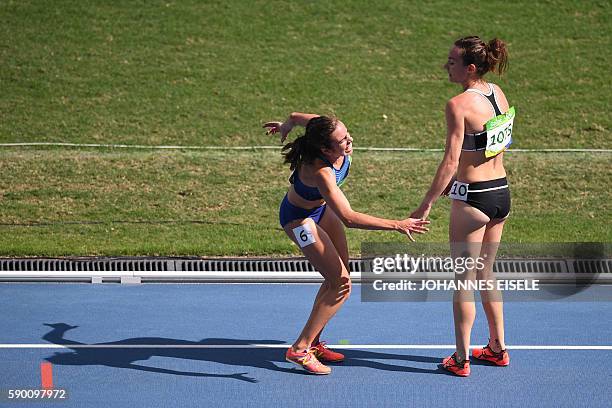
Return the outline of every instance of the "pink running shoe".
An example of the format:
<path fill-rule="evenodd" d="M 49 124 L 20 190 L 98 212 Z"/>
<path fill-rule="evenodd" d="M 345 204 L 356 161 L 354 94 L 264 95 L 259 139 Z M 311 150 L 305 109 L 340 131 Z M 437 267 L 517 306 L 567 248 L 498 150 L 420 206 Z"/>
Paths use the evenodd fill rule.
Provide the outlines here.
<path fill-rule="evenodd" d="M 343 354 L 333 351 L 326 346 L 326 342 L 320 342 L 313 346 L 314 352 L 315 356 L 321 361 L 328 362 L 342 362 L 345 357 Z"/>
<path fill-rule="evenodd" d="M 510 361 L 509 355 L 506 349 L 499 352 L 494 352 L 488 343 L 484 348 L 480 349 L 474 349 L 472 352 L 472 356 L 477 359 L 487 361 L 494 364 L 498 366 L 508 366 Z"/>
<path fill-rule="evenodd" d="M 331 374 L 331 368 L 324 365 L 319 361 L 315 355 L 314 347 L 308 350 L 303 352 L 294 352 L 291 347 L 287 351 L 285 356 L 287 361 L 294 363 L 301 367 L 308 372 L 314 374 L 320 375 Z"/>
<path fill-rule="evenodd" d="M 451 356 L 444 358 L 442 364 L 442 368 L 458 376 L 465 377 L 469 376 L 471 371 L 470 368 L 470 361 L 467 359 L 460 363 L 457 360 L 457 353 L 455 351 Z"/>

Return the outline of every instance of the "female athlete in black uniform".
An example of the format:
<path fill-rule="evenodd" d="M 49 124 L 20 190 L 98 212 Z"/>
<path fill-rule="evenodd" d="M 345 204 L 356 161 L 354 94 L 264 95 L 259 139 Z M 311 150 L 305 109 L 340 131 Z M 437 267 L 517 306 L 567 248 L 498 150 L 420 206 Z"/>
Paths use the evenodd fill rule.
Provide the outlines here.
<path fill-rule="evenodd" d="M 496 38 L 486 43 L 475 36 L 458 39 L 450 51 L 445 68 L 448 72 L 449 80 L 462 86 L 463 92 L 449 100 L 446 106 L 447 136 L 445 155 L 438 169 L 430 188 L 418 209 L 412 213 L 411 217 L 426 219 L 434 202 L 442 194 L 448 194 L 452 200 L 449 233 L 452 258 L 469 257 L 476 261 L 480 258 L 482 268 L 469 271 L 459 278 L 469 280 L 492 279 L 492 267 L 505 222 L 510 212 L 510 194 L 503 164 L 503 151 L 512 143 L 512 129 L 514 117 L 514 108 L 510 108 L 505 96 L 499 86 L 484 81 L 483 76 L 490 71 L 502 74 L 507 68 L 507 51 L 504 42 Z M 459 290 L 454 292 L 453 305 L 457 352 L 443 360 L 443 367 L 457 375 L 466 376 L 470 374 L 468 354 L 471 329 L 474 322 L 476 311 L 472 292 Z M 474 350 L 473 357 L 486 360 L 500 366 L 509 365 L 509 356 L 505 349 L 503 308 L 500 292 L 494 291 L 480 291 L 489 326 L 490 341 L 485 348 Z"/>

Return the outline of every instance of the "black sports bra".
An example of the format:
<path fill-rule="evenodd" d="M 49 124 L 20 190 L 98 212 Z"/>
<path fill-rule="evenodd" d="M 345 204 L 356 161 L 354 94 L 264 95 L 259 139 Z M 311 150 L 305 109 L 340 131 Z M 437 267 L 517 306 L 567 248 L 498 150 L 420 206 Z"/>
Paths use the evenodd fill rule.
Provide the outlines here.
<path fill-rule="evenodd" d="M 478 132 L 479 133 L 464 134 L 463 144 L 462 145 L 462 151 L 478 151 L 485 150 L 487 142 L 486 131 Z M 480 90 L 471 88 L 467 89 L 466 92 L 473 92 L 482 95 L 489 101 L 493 108 L 496 116 L 503 114 L 499 108 L 495 94 L 493 85 L 489 82 L 488 84 L 490 91 L 486 94 Z"/>

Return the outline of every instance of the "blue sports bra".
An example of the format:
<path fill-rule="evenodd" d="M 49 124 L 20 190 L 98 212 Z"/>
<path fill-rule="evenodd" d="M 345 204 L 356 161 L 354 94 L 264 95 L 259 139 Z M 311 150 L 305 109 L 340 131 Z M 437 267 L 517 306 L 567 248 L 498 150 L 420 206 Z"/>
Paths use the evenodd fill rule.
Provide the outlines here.
<path fill-rule="evenodd" d="M 462 151 L 478 151 L 485 150 L 487 142 L 487 131 L 475 133 L 469 134 L 464 134 L 464 137 L 462 147 Z M 471 88 L 466 90 L 466 92 L 473 92 L 479 94 L 483 96 L 489 101 L 493 108 L 496 116 L 498 116 L 502 114 L 501 110 L 499 109 L 495 95 L 494 88 L 492 84 L 488 83 L 490 91 L 487 95 L 480 90 Z"/>
<path fill-rule="evenodd" d="M 306 200 L 315 201 L 323 199 L 317 187 L 306 186 L 300 179 L 297 168 L 296 168 L 288 180 L 293 184 L 295 191 L 298 195 Z M 339 169 L 334 168 L 332 164 L 324 158 L 320 158 L 334 171 L 337 185 L 340 187 L 348 176 L 352 159 L 351 155 L 345 155 L 343 163 Z"/>

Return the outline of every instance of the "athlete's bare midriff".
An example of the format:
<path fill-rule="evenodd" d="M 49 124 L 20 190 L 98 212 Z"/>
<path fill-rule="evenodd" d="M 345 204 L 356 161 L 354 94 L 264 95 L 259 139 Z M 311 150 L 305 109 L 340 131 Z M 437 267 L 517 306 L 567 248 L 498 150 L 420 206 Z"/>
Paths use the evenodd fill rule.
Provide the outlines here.
<path fill-rule="evenodd" d="M 461 154 L 457 171 L 457 180 L 467 183 L 472 183 L 482 181 L 492 180 L 506 177 L 506 172 L 503 163 L 503 152 L 492 158 L 486 159 L 483 151 L 470 152 L 464 151 Z"/>
<path fill-rule="evenodd" d="M 287 197 L 289 202 L 294 205 L 301 208 L 306 209 L 312 209 L 320 206 L 326 203 L 324 200 L 314 200 L 316 201 L 307 200 L 297 194 L 294 189 L 293 185 L 291 185 L 288 190 Z"/>

